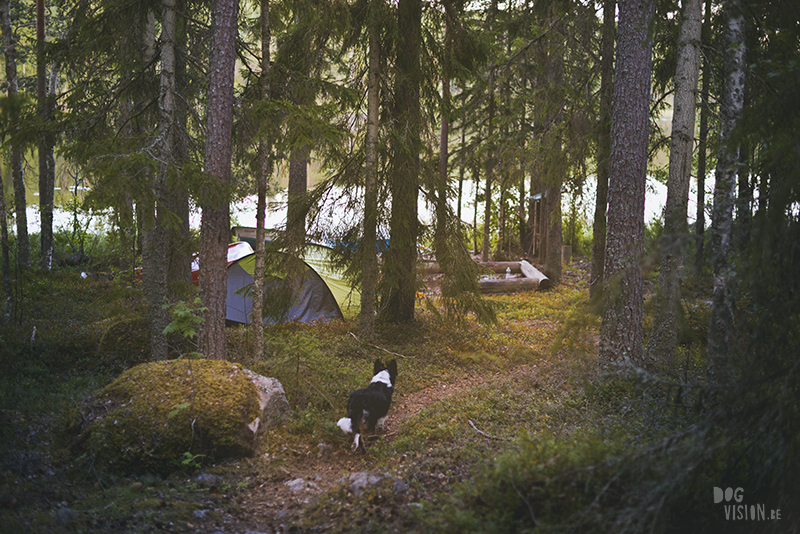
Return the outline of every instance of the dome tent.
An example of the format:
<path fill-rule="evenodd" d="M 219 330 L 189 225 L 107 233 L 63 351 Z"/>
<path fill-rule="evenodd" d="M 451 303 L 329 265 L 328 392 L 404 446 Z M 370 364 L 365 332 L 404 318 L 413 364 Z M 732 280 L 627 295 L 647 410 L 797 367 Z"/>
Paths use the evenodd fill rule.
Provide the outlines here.
<path fill-rule="evenodd" d="M 349 315 L 357 313 L 360 307 L 360 293 L 351 289 L 339 270 L 334 267 L 330 260 L 330 249 L 317 245 L 309 245 L 301 258 L 297 258 L 290 277 L 283 273 L 268 273 L 265 278 L 264 293 L 264 323 L 297 320 L 303 322 L 322 320 L 340 319 L 344 317 L 343 311 Z M 227 320 L 229 324 L 250 324 L 253 305 L 250 291 L 255 269 L 255 254 L 251 252 L 232 259 L 229 255 L 227 293 Z M 288 254 L 269 251 L 269 255 L 282 255 L 284 261 L 291 258 Z"/>

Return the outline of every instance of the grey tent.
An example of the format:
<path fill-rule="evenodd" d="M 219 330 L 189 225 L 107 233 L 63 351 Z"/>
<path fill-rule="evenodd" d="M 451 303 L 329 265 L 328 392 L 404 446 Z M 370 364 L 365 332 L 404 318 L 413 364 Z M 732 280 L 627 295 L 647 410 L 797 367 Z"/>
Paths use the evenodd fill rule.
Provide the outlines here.
<path fill-rule="evenodd" d="M 268 309 L 274 310 L 272 315 L 265 313 L 264 323 L 298 320 L 306 323 L 321 320 L 342 319 L 343 315 L 337 300 L 323 278 L 306 261 L 301 261 L 300 272 L 291 280 L 277 276 L 266 278 L 264 291 Z M 249 254 L 228 264 L 227 303 L 227 322 L 235 324 L 251 324 L 252 298 L 248 290 L 253 282 L 253 274 L 255 270 L 255 254 Z M 280 300 L 281 295 L 287 296 L 282 306 L 279 301 L 277 305 L 269 306 L 270 301 Z"/>

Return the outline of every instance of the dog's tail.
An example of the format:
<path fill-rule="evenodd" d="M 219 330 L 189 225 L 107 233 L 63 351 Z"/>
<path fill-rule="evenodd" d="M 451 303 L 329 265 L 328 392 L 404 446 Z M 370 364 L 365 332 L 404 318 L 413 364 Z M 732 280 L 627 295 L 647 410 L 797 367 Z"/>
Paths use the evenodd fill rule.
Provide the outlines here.
<path fill-rule="evenodd" d="M 353 428 L 352 421 L 349 417 L 342 417 L 337 423 L 337 425 L 344 433 L 349 434 L 353 432 Z"/>
<path fill-rule="evenodd" d="M 337 426 L 344 432 L 347 434 L 354 433 L 363 433 L 369 429 L 369 422 L 368 422 L 370 413 L 367 409 L 361 408 L 363 409 L 352 410 L 349 412 L 347 417 L 343 417 L 337 422 Z"/>

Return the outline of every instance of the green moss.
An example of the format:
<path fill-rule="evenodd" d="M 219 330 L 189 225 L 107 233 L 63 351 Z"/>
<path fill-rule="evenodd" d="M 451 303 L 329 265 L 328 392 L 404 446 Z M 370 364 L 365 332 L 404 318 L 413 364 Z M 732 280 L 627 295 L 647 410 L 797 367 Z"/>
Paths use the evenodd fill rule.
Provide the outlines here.
<path fill-rule="evenodd" d="M 95 393 L 83 407 L 82 420 L 77 425 L 80 429 L 75 452 L 89 454 L 113 470 L 123 472 L 165 472 L 175 469 L 185 451 L 207 460 L 251 455 L 255 445 L 252 433 L 247 427 L 259 414 L 256 389 L 239 367 L 226 361 L 204 360 L 180 360 L 142 364 L 127 371 L 106 387 Z"/>

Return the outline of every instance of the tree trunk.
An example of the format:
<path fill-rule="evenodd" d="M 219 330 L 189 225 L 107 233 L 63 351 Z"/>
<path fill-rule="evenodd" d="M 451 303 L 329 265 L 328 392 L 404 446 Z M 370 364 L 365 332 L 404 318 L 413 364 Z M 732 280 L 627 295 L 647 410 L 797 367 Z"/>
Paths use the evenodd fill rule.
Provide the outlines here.
<path fill-rule="evenodd" d="M 271 144 L 269 139 L 262 138 L 259 142 L 258 149 L 257 199 L 255 259 L 253 291 L 253 315 L 254 351 L 256 358 L 263 357 L 264 341 L 263 306 L 265 259 L 265 228 L 267 185 L 271 170 L 270 154 L 271 150 Z M 271 42 L 270 9 L 270 0 L 261 0 L 261 67 L 260 90 L 262 102 L 266 102 L 270 99 L 271 85 L 271 62 L 270 46 Z"/>
<path fill-rule="evenodd" d="M 390 224 L 390 245 L 384 266 L 385 303 L 381 311 L 381 318 L 387 322 L 404 323 L 413 321 L 416 292 L 416 268 L 418 221 L 417 207 L 419 172 L 420 130 L 420 89 L 421 83 L 420 60 L 421 26 L 421 0 L 399 0 L 397 7 L 400 42 L 397 48 L 395 90 L 393 113 L 394 127 L 391 182 L 392 210 Z"/>
<path fill-rule="evenodd" d="M 170 299 L 186 299 L 195 292 L 192 283 L 191 266 L 193 254 L 189 219 L 190 213 L 188 191 L 179 182 L 167 181 L 167 205 L 174 222 L 168 225 L 169 241 L 169 263 L 167 280 Z M 187 127 L 189 111 L 186 99 L 178 96 L 185 94 L 189 88 L 186 73 L 187 65 L 186 60 L 187 42 L 186 17 L 181 15 L 186 10 L 186 0 L 179 0 L 175 3 L 176 21 L 176 28 L 174 49 L 175 61 L 175 80 L 174 85 L 175 101 L 174 122 L 172 130 L 173 163 L 176 167 L 176 173 L 181 172 L 182 166 L 189 160 Z"/>
<path fill-rule="evenodd" d="M 375 295 L 379 269 L 376 248 L 377 244 L 378 176 L 377 145 L 379 132 L 380 58 L 378 16 L 379 3 L 374 0 L 370 2 L 369 29 L 368 87 L 366 134 L 365 145 L 365 181 L 363 235 L 363 271 L 359 325 L 361 336 L 368 339 L 374 338 L 375 308 Z"/>
<path fill-rule="evenodd" d="M 41 226 L 40 232 L 41 248 L 41 265 L 44 271 L 49 271 L 52 265 L 53 245 L 53 211 L 54 189 L 54 169 L 50 169 L 52 146 L 52 135 L 42 130 L 39 134 L 38 147 L 39 171 L 39 191 Z M 39 116 L 43 124 L 47 124 L 50 119 L 50 104 L 48 100 L 45 55 L 45 0 L 37 0 L 36 4 L 37 22 L 36 26 L 37 34 L 37 103 Z"/>
<path fill-rule="evenodd" d="M 486 168 L 484 194 L 484 214 L 483 241 L 481 255 L 481 261 L 489 261 L 490 251 L 491 205 L 491 186 L 494 179 L 494 146 L 493 148 L 495 105 L 495 78 L 496 74 L 494 68 L 490 68 L 489 75 L 488 102 Z M 492 0 L 487 12 L 486 27 L 490 34 L 494 24 L 494 20 L 497 9 L 498 0 Z"/>
<path fill-rule="evenodd" d="M 704 54 L 703 59 L 703 70 L 700 95 L 701 100 L 700 117 L 700 124 L 698 142 L 697 189 L 696 224 L 695 223 L 696 243 L 694 267 L 696 277 L 702 276 L 704 262 L 705 205 L 705 181 L 707 169 L 707 156 L 708 148 L 707 143 L 708 135 L 709 101 L 708 97 L 710 73 L 711 68 Z M 711 12 L 712 0 L 706 0 L 704 18 L 702 30 L 702 45 L 706 46 L 710 42 Z"/>
<path fill-rule="evenodd" d="M 715 174 L 714 204 L 712 215 L 712 248 L 711 253 L 714 276 L 712 305 L 708 336 L 709 381 L 718 384 L 730 383 L 732 371 L 730 359 L 732 339 L 734 330 L 734 289 L 735 277 L 731 266 L 730 255 L 733 250 L 733 212 L 735 200 L 737 166 L 739 162 L 739 148 L 732 139 L 732 135 L 743 113 L 745 78 L 745 23 L 740 0 L 732 0 L 724 5 L 724 48 L 723 52 L 724 72 L 721 106 L 720 137 L 720 146 Z"/>
<path fill-rule="evenodd" d="M 472 226 L 473 244 L 473 254 L 478 254 L 478 234 L 477 221 L 478 205 L 480 186 L 480 176 L 478 160 L 473 155 L 472 164 L 472 174 L 475 190 L 475 194 L 473 200 L 473 222 Z M 479 136 L 479 131 L 477 135 Z"/>
<path fill-rule="evenodd" d="M 163 308 L 168 296 L 169 247 L 170 243 L 168 219 L 170 215 L 167 186 L 167 177 L 173 165 L 173 135 L 176 99 L 175 90 L 175 55 L 176 23 L 175 0 L 163 0 L 162 5 L 161 30 L 161 40 L 159 110 L 157 135 L 158 140 L 159 166 L 155 178 L 154 187 L 156 204 L 148 239 L 149 253 L 145 271 L 143 275 L 147 292 L 151 323 L 150 332 L 151 359 L 156 360 L 163 360 L 168 358 L 168 345 L 164 330 L 170 321 L 168 312 Z"/>
<path fill-rule="evenodd" d="M 701 0 L 683 0 L 675 80 L 671 141 L 664 228 L 661 246 L 661 258 L 654 321 L 647 348 L 647 359 L 655 361 L 666 361 L 674 355 L 677 349 L 677 338 L 679 329 L 678 316 L 681 297 L 681 274 L 684 258 L 684 248 L 688 240 L 687 215 L 688 197 L 692 166 L 695 124 L 696 96 L 699 73 L 699 63 L 702 20 Z"/>
<path fill-rule="evenodd" d="M 227 285 L 227 246 L 229 238 L 229 214 L 228 191 L 231 185 L 233 94 L 238 0 L 212 0 L 211 40 L 206 123 L 205 168 L 209 182 L 202 208 L 199 288 L 203 304 L 207 309 L 200 342 L 201 351 L 207 358 L 226 359 L 226 334 L 225 329 Z"/>
<path fill-rule="evenodd" d="M 481 261 L 488 261 L 490 256 L 490 235 L 492 207 L 491 197 L 492 183 L 494 179 L 494 147 L 493 147 L 495 108 L 495 73 L 493 68 L 489 75 L 488 115 L 487 136 L 487 147 L 485 184 L 484 193 L 484 213 L 483 244 L 482 248 Z"/>
<path fill-rule="evenodd" d="M 307 184 L 308 176 L 307 172 L 309 152 L 309 147 L 307 146 L 297 147 L 292 150 L 290 158 L 288 186 L 287 226 L 287 230 L 290 246 L 297 250 L 301 249 L 305 242 L 306 230 L 306 219 L 307 211 L 305 205 L 305 197 L 307 190 Z"/>
<path fill-rule="evenodd" d="M 616 8 L 616 0 L 605 0 L 603 4 L 604 13 L 602 26 L 600 100 L 600 115 L 598 123 L 597 185 L 596 192 L 596 200 L 593 224 L 592 257 L 592 264 L 590 280 L 590 297 L 595 298 L 601 294 L 604 280 L 604 271 L 608 197 L 609 163 L 611 140 L 611 118 L 614 66 L 615 12 Z"/>
<path fill-rule="evenodd" d="M 640 263 L 643 250 L 644 226 L 644 201 L 647 169 L 649 104 L 652 63 L 652 42 L 649 31 L 654 9 L 654 0 L 620 0 L 619 5 L 619 17 L 611 137 L 608 225 L 604 271 L 604 307 L 600 333 L 600 366 L 641 364 L 643 344 L 643 281 Z"/>
<path fill-rule="evenodd" d="M 8 227 L 5 208 L 5 194 L 2 182 L 2 175 L 0 175 L 0 266 L 2 269 L 2 282 L 5 299 L 4 311 L 2 320 L 6 323 L 10 322 L 15 312 L 15 304 L 13 288 L 11 283 L 10 258 Z"/>
<path fill-rule="evenodd" d="M 463 226 L 462 221 L 462 211 L 463 187 L 465 172 L 465 168 L 466 164 L 464 154 L 462 153 L 459 166 L 459 174 L 457 198 L 457 210 L 456 217 L 458 224 Z M 461 124 L 461 142 L 460 146 L 463 153 L 465 144 L 466 126 L 466 122 L 462 117 Z"/>
<path fill-rule="evenodd" d="M 547 70 L 546 77 L 548 86 L 546 90 L 547 110 L 547 122 L 549 126 L 544 135 L 544 147 L 547 152 L 545 158 L 547 162 L 546 187 L 547 220 L 545 230 L 547 234 L 547 246 L 545 256 L 545 272 L 554 285 L 559 283 L 562 269 L 562 259 L 561 254 L 563 239 L 561 197 L 563 180 L 567 167 L 563 150 L 560 130 L 563 122 L 558 116 L 563 105 L 564 63 L 564 41 L 558 37 L 562 32 L 561 24 L 553 22 L 552 30 L 558 30 L 550 35 L 547 40 Z M 550 19 L 556 19 L 557 15 L 553 14 Z"/>
<path fill-rule="evenodd" d="M 9 162 L 14 191 L 14 202 L 17 236 L 17 262 L 21 269 L 27 269 L 30 265 L 30 244 L 28 235 L 26 206 L 27 207 L 22 156 L 22 148 L 18 143 L 13 141 L 19 129 L 19 108 L 13 104 L 10 108 L 10 128 L 9 137 L 13 138 L 9 146 Z M 10 11 L 10 0 L 1 0 L 0 5 L 0 14 L 5 53 L 5 66 L 7 89 L 7 94 L 10 101 L 15 101 L 18 97 L 18 80 L 16 59 L 17 55 Z"/>

